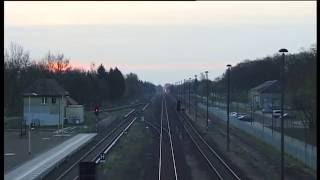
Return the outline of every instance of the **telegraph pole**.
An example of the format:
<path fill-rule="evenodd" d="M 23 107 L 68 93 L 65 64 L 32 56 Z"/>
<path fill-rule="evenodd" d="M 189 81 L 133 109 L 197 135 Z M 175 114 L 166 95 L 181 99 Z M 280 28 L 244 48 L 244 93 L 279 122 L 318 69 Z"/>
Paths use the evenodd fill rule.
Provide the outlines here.
<path fill-rule="evenodd" d="M 190 88 L 191 82 L 191 78 L 189 78 L 188 86 L 189 94 L 189 98 L 188 96 L 189 101 L 188 105 L 189 109 L 189 114 L 190 112 Z"/>
<path fill-rule="evenodd" d="M 231 65 L 229 64 L 227 65 L 228 69 L 227 71 L 228 77 L 228 82 L 227 93 L 228 91 L 227 100 L 227 151 L 229 151 L 230 138 L 229 137 L 229 118 L 230 114 L 229 111 L 230 95 L 230 71 Z"/>
<path fill-rule="evenodd" d="M 208 132 L 208 120 L 209 122 L 208 115 L 208 95 L 209 91 L 208 86 L 208 71 L 205 71 L 206 75 L 206 93 L 207 97 L 206 100 L 207 98 L 206 107 L 207 105 L 206 110 L 206 116 L 207 120 L 206 122 L 207 126 L 206 129 Z"/>
<path fill-rule="evenodd" d="M 284 97 L 285 79 L 285 52 L 289 52 L 288 51 L 287 49 L 280 49 L 279 52 L 282 53 L 282 68 L 281 85 L 281 180 L 284 180 L 284 121 L 283 117 L 284 103 Z"/>
<path fill-rule="evenodd" d="M 195 81 L 194 86 L 195 94 L 194 92 L 195 102 L 195 121 L 197 121 L 197 75 L 195 75 Z"/>
<path fill-rule="evenodd" d="M 185 107 L 187 107 L 186 98 L 186 82 L 187 82 L 185 78 L 184 81 L 184 85 L 183 83 L 184 87 L 184 97 Z"/>

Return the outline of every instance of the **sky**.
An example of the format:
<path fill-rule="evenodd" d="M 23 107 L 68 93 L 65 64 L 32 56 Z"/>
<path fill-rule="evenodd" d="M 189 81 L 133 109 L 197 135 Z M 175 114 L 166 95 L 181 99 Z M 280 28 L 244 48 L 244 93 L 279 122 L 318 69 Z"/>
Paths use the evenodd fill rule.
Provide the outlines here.
<path fill-rule="evenodd" d="M 308 49 L 311 45 L 316 43 L 316 1 L 188 1 L 178 1 L 172 2 L 162 1 L 106 2 L 71 1 L 49 2 L 11 2 L 5 1 L 4 6 L 4 48 L 8 47 L 11 42 L 22 45 L 30 54 L 31 59 L 40 60 L 48 51 L 55 52 L 62 52 L 69 59 L 72 66 L 90 69 L 90 64 L 95 62 L 96 66 L 102 64 L 108 69 L 117 66 L 123 74 L 136 73 L 141 80 L 145 80 L 157 84 L 174 83 L 181 80 L 191 78 L 205 71 L 209 71 L 209 78 L 213 79 L 221 75 L 226 69 L 226 64 L 234 65 L 246 59 L 255 59 L 276 54 L 279 49 L 286 48 L 291 53 L 299 52 L 303 48 Z"/>

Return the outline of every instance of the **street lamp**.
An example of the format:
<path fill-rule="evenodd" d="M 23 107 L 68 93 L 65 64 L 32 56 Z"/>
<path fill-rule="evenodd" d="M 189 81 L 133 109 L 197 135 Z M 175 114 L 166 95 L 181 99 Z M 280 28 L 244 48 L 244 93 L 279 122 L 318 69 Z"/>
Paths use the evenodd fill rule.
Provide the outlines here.
<path fill-rule="evenodd" d="M 182 81 L 180 79 L 180 100 L 182 106 Z"/>
<path fill-rule="evenodd" d="M 280 49 L 279 52 L 282 53 L 282 68 L 281 85 L 281 180 L 285 179 L 284 178 L 284 126 L 283 112 L 284 100 L 284 95 L 285 71 L 285 53 L 289 51 L 288 50 L 283 48 L 284 49 Z"/>
<path fill-rule="evenodd" d="M 231 65 L 229 64 L 227 65 L 228 69 L 227 71 L 228 77 L 227 82 L 228 80 L 227 93 L 227 149 L 229 152 L 229 145 L 230 141 L 229 134 L 229 115 L 230 117 L 229 111 L 230 95 L 230 73 Z"/>
<path fill-rule="evenodd" d="M 183 84 L 183 92 L 184 90 L 183 96 L 185 107 L 187 106 L 186 101 L 186 81 L 187 83 L 186 79 L 184 79 Z"/>
<path fill-rule="evenodd" d="M 195 75 L 194 91 L 195 103 L 195 121 L 197 121 L 197 75 Z"/>
<path fill-rule="evenodd" d="M 189 113 L 190 115 L 190 88 L 191 82 L 191 78 L 189 78 L 188 88 L 189 92 L 189 98 L 188 96 L 189 101 L 188 105 Z"/>
<path fill-rule="evenodd" d="M 28 100 L 29 98 L 28 106 L 29 104 L 28 110 L 29 124 L 28 139 L 28 153 L 30 156 L 31 152 L 31 125 L 30 110 L 30 94 Z M 36 93 L 31 93 L 31 95 L 35 96 L 39 95 Z"/>
<path fill-rule="evenodd" d="M 207 99 L 206 97 L 207 101 L 206 104 L 207 108 L 206 111 L 207 109 L 206 114 L 206 119 L 207 117 L 206 125 L 207 125 L 206 129 L 208 132 L 208 120 L 209 122 L 208 115 L 208 92 L 209 94 L 208 90 L 209 92 L 208 85 L 208 71 L 205 71 L 206 77 L 206 91 Z"/>

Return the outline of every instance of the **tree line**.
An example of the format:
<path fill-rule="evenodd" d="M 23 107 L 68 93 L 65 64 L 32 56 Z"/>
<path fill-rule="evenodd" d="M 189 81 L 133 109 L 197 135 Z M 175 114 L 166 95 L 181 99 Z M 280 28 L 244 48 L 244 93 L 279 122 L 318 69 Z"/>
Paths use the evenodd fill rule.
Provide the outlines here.
<path fill-rule="evenodd" d="M 132 73 L 125 75 L 116 67 L 112 68 L 108 70 L 101 64 L 97 67 L 92 63 L 90 70 L 85 70 L 72 67 L 69 59 L 65 57 L 63 53 L 53 53 L 49 51 L 42 59 L 36 60 L 30 60 L 30 53 L 27 51 L 19 44 L 11 43 L 9 47 L 4 50 L 4 107 L 5 115 L 17 115 L 22 112 L 23 102 L 20 93 L 29 86 L 36 80 L 42 78 L 53 78 L 65 89 L 69 92 L 72 98 L 76 100 L 79 104 L 83 104 L 87 107 L 97 104 L 103 105 L 108 102 L 115 103 L 121 101 L 139 97 L 145 94 L 150 94 L 155 93 L 155 85 L 149 82 L 144 82 L 140 80 L 136 74 Z"/>

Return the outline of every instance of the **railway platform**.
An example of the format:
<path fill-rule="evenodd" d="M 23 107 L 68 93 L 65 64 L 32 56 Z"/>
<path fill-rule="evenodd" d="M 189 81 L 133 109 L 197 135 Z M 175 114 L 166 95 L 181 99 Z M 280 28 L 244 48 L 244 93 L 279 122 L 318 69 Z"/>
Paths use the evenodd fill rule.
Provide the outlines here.
<path fill-rule="evenodd" d="M 5 180 L 23 180 L 40 179 L 46 175 L 51 170 L 60 164 L 66 158 L 74 153 L 86 144 L 90 142 L 96 135 L 96 133 L 81 133 L 55 147 L 39 155 L 33 159 L 27 162 L 7 173 L 4 177 Z"/>

